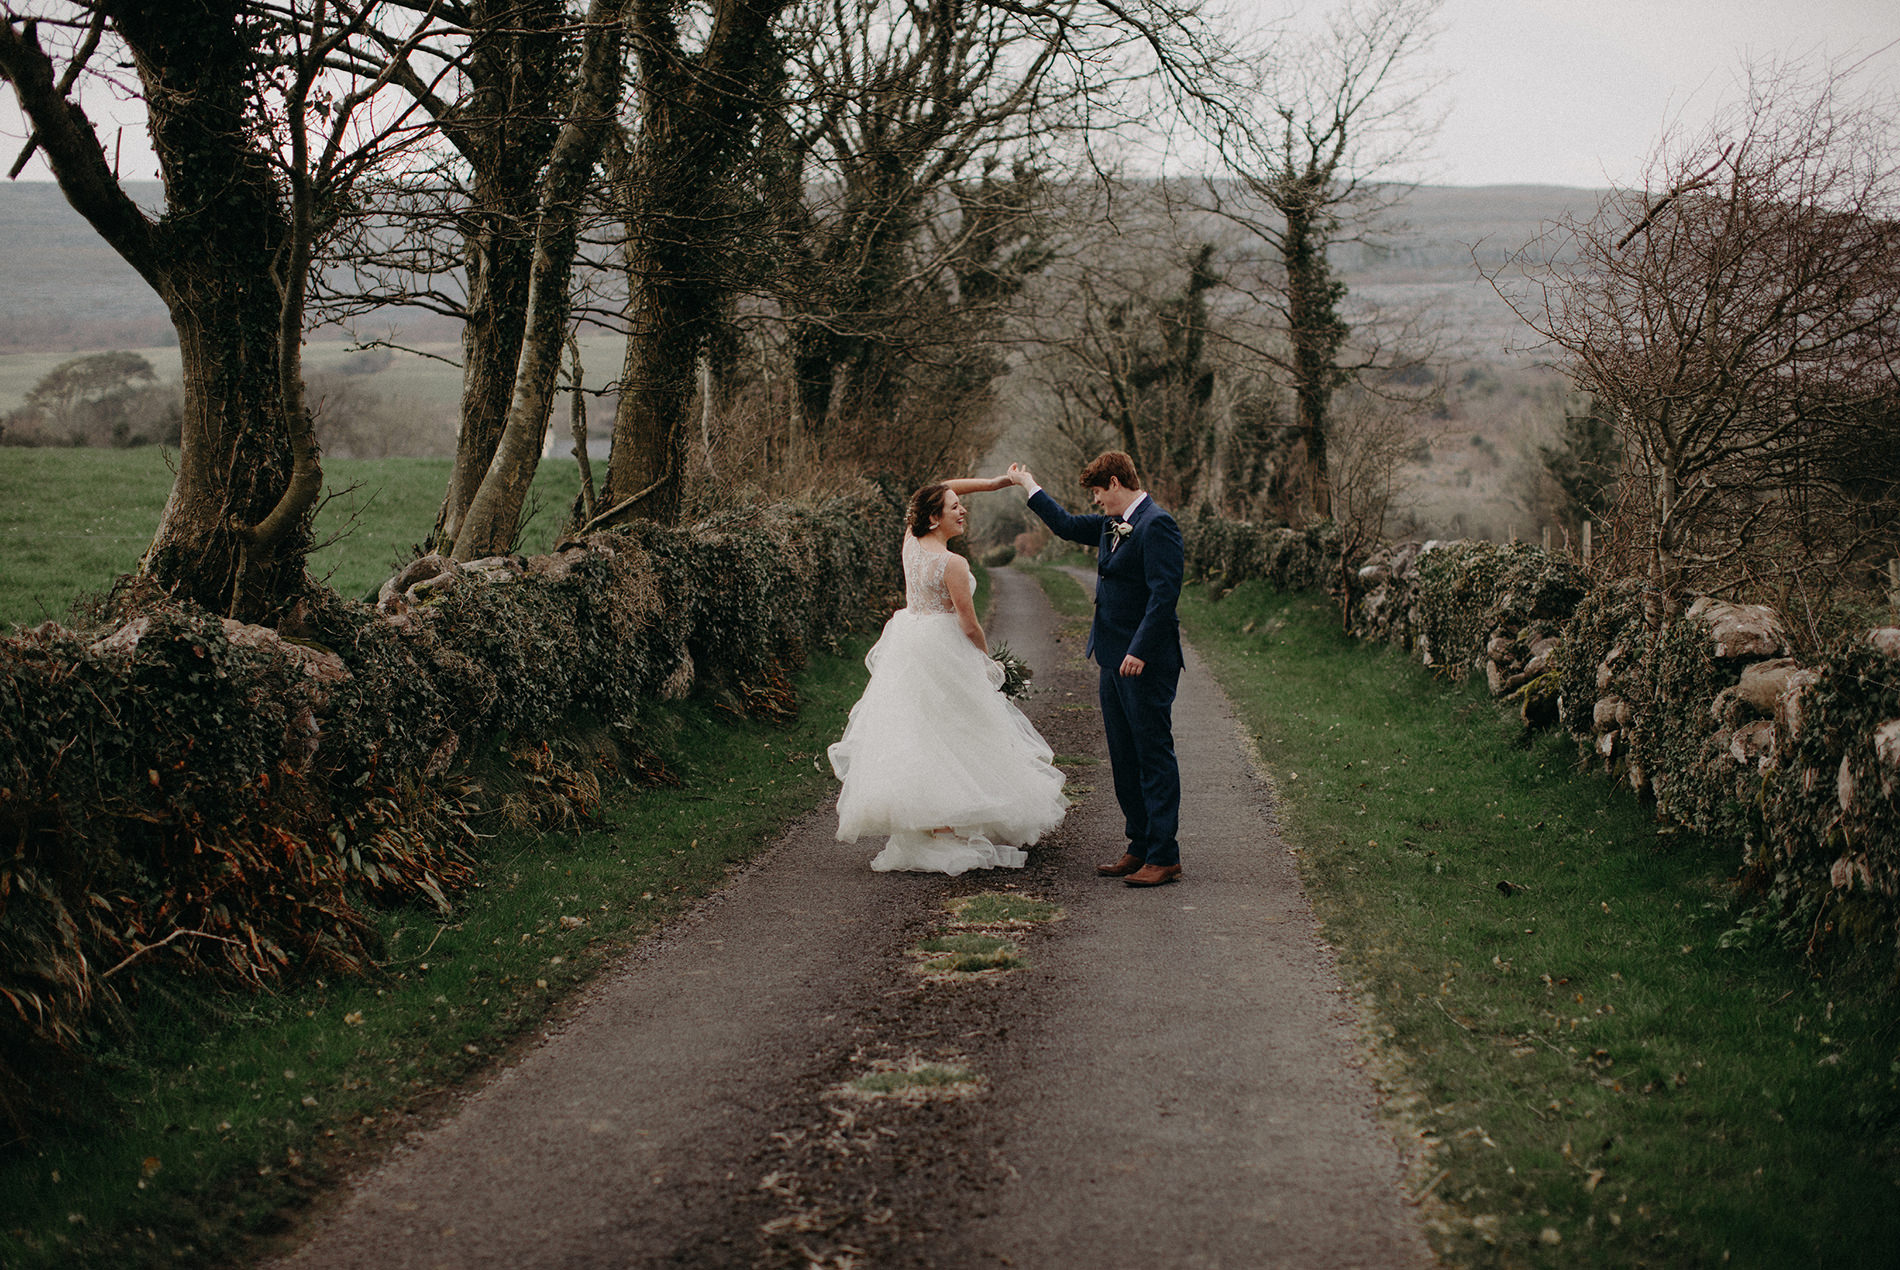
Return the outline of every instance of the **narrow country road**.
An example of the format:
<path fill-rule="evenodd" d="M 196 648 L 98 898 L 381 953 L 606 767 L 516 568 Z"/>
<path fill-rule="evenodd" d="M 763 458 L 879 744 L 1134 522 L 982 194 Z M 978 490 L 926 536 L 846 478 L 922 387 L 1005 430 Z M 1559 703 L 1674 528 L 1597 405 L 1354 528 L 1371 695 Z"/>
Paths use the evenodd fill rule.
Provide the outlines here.
<path fill-rule="evenodd" d="M 1374 1120 L 1372 1085 L 1355 1064 L 1350 1014 L 1224 697 L 1191 655 L 1175 714 L 1184 785 L 1182 883 L 1144 892 L 1093 876 L 1122 846 L 1094 700 L 1093 675 L 1031 578 L 1000 568 L 989 630 L 1038 669 L 1029 711 L 1069 771 L 1077 805 L 1024 869 L 948 877 L 870 873 L 876 843 L 836 844 L 829 806 L 801 820 L 748 872 L 597 985 L 559 1031 L 468 1097 L 453 1117 L 398 1149 L 317 1222 L 285 1268 L 410 1267 L 1230 1267 L 1424 1267 L 1433 1263 L 1400 1192 L 1399 1153 Z M 988 890 L 1033 896 L 1060 905 L 1062 917 L 1011 932 L 1027 964 L 1011 972 L 959 979 L 921 975 L 912 946 L 948 928 L 950 899 Z M 963 1070 L 974 1079 L 895 1097 L 857 1093 L 854 1079 L 922 1063 Z"/>

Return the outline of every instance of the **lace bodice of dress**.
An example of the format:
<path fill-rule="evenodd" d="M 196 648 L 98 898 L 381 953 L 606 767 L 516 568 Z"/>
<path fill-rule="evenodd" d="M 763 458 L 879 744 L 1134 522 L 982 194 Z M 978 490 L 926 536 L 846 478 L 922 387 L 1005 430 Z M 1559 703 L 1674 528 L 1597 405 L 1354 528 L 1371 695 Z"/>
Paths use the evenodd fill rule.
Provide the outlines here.
<path fill-rule="evenodd" d="M 954 612 L 954 607 L 944 580 L 945 571 L 951 552 L 929 552 L 920 546 L 917 539 L 907 533 L 903 542 L 902 557 L 906 586 L 906 604 L 911 612 L 921 614 L 940 614 Z"/>

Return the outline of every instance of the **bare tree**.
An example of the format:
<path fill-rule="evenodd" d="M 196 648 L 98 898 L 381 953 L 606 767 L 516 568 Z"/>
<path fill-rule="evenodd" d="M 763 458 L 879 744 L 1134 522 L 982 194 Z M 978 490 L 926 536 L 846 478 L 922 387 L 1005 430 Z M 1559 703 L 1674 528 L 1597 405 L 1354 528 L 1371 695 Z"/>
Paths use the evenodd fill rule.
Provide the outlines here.
<path fill-rule="evenodd" d="M 1417 73 L 1416 60 L 1432 39 L 1442 0 L 1346 0 L 1316 37 L 1281 52 L 1255 90 L 1259 105 L 1253 122 L 1230 123 L 1223 138 L 1223 156 L 1247 198 L 1234 197 L 1220 181 L 1206 181 L 1198 204 L 1228 219 L 1267 246 L 1279 268 L 1256 297 L 1278 315 L 1285 348 L 1255 350 L 1279 362 L 1295 397 L 1295 442 L 1282 499 L 1289 520 L 1331 516 L 1334 487 L 1328 448 L 1333 394 L 1350 382 L 1378 386 L 1387 373 L 1423 361 L 1431 351 L 1412 328 L 1393 339 L 1365 326 L 1355 332 L 1344 311 L 1346 288 L 1334 273 L 1328 251 L 1340 244 L 1367 239 L 1411 189 L 1393 178 L 1400 165 L 1414 163 L 1440 123 L 1428 104 L 1438 81 Z"/>
<path fill-rule="evenodd" d="M 1353 616 L 1358 567 L 1388 539 L 1393 519 L 1407 509 L 1410 490 L 1406 471 L 1422 438 L 1419 417 L 1421 401 L 1405 401 L 1350 388 L 1339 400 L 1332 419 L 1331 457 L 1334 492 L 1331 516 L 1339 532 L 1338 551 L 1339 574 L 1333 584 L 1342 602 L 1342 619 L 1349 626 Z"/>
<path fill-rule="evenodd" d="M 1854 92 L 1850 71 L 1768 65 L 1749 68 L 1740 101 L 1696 136 L 1665 136 L 1648 167 L 1643 188 L 1613 190 L 1591 220 L 1553 227 L 1522 259 L 1541 282 L 1519 308 L 1566 357 L 1567 370 L 1618 432 L 1624 459 L 1617 520 L 1623 542 L 1650 581 L 1652 620 L 1661 621 L 1692 591 L 1766 597 L 1810 587 L 1823 591 L 1896 548 L 1896 402 L 1900 402 L 1900 168 L 1893 157 L 1892 101 Z"/>
<path fill-rule="evenodd" d="M 42 150 L 69 201 L 167 303 L 179 339 L 184 385 L 184 418 L 175 484 L 140 570 L 166 588 L 248 620 L 266 617 L 305 587 L 303 565 L 321 474 L 308 413 L 302 402 L 300 347 L 309 262 L 359 177 L 412 138 L 407 115 L 368 109 L 387 82 L 382 70 L 338 68 L 338 53 L 359 40 L 382 6 L 307 1 L 278 7 L 252 3 L 129 3 L 102 1 L 0 8 L 0 69 L 35 130 L 28 146 Z M 165 191 L 165 210 L 155 217 L 139 207 L 118 182 L 101 136 L 73 95 L 83 76 L 129 64 L 137 80 L 120 85 L 142 100 Z"/>
<path fill-rule="evenodd" d="M 623 86 L 621 59 L 622 28 L 642 0 L 591 0 L 571 95 L 540 182 L 522 337 L 508 413 L 493 457 L 469 502 L 466 515 L 453 543 L 453 559 L 466 560 L 506 551 L 514 544 L 522 509 L 547 433 L 571 318 L 571 284 L 583 213 L 592 173 L 611 136 Z"/>
<path fill-rule="evenodd" d="M 1089 85 L 1063 73 L 1080 0 L 1041 8 L 808 4 L 804 38 L 795 52 L 800 91 L 775 121 L 785 168 L 779 179 L 789 261 L 772 286 L 786 318 L 796 430 L 822 448 L 835 409 L 847 417 L 892 413 L 898 364 L 939 354 L 972 335 L 950 312 L 1000 303 L 1017 290 L 1016 278 L 1040 262 L 1034 240 L 1035 132 L 1074 126 L 1073 107 Z M 993 176 L 1013 156 L 1013 179 Z M 979 242 L 980 272 L 965 263 Z"/>
<path fill-rule="evenodd" d="M 543 185 L 587 41 L 613 37 L 614 31 L 590 24 L 564 0 L 473 0 L 448 7 L 455 24 L 433 40 L 408 42 L 405 56 L 394 59 L 393 82 L 430 116 L 444 144 L 433 151 L 434 162 L 412 165 L 370 191 L 320 277 L 325 315 L 340 321 L 403 306 L 441 314 L 461 323 L 462 379 L 455 460 L 430 542 L 437 551 L 452 552 L 471 502 L 494 458 L 513 403 L 529 309 L 529 292 L 541 222 Z M 373 32 L 385 54 L 404 50 L 396 31 Z"/>
<path fill-rule="evenodd" d="M 1061 354 L 1044 363 L 1069 432 L 1085 433 L 1084 419 L 1100 420 L 1161 496 L 1178 507 L 1194 503 L 1219 443 L 1219 431 L 1206 415 L 1216 386 L 1216 370 L 1209 358 L 1210 320 L 1208 294 L 1222 282 L 1212 269 L 1213 245 L 1186 245 L 1160 268 L 1083 271 L 1077 278 L 1070 316 L 1074 326 L 1059 343 Z"/>
<path fill-rule="evenodd" d="M 587 527 L 638 517 L 670 523 L 682 514 L 694 432 L 690 407 L 700 359 L 729 302 L 737 270 L 729 257 L 746 249 L 750 221 L 740 187 L 751 165 L 760 118 L 784 69 L 776 24 L 791 0 L 709 0 L 689 30 L 676 6 L 663 0 L 628 0 L 629 46 L 638 67 L 630 121 L 611 149 L 613 214 L 622 225 L 621 264 L 627 288 L 623 320 L 627 334 L 606 479 Z"/>

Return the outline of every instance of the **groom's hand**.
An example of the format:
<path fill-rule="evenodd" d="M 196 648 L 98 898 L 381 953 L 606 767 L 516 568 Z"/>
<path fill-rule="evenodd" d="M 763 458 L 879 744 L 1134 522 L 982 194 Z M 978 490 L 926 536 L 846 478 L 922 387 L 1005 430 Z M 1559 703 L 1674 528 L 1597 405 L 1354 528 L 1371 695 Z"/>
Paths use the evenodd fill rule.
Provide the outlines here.
<path fill-rule="evenodd" d="M 1028 488 L 1036 483 L 1033 476 L 1028 469 L 1017 463 L 1011 463 L 1005 476 L 1013 483 L 1021 487 Z"/>
<path fill-rule="evenodd" d="M 1119 674 L 1124 677 L 1131 677 L 1140 676 L 1145 668 L 1145 661 L 1131 655 L 1125 655 L 1119 669 Z"/>

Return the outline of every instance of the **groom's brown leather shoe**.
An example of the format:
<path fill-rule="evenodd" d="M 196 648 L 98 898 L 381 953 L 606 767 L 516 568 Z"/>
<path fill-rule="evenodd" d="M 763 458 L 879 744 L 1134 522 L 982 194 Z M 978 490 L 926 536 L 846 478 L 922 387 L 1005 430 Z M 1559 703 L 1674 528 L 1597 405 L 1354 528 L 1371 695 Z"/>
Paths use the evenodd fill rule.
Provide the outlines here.
<path fill-rule="evenodd" d="M 1119 860 L 1111 864 L 1101 864 L 1096 867 L 1096 871 L 1099 876 L 1125 878 L 1143 868 L 1143 861 L 1133 854 L 1125 853 Z"/>
<path fill-rule="evenodd" d="M 1179 864 L 1167 866 L 1153 864 L 1146 864 L 1138 871 L 1123 878 L 1124 884 L 1131 887 L 1152 887 L 1174 882 L 1182 876 L 1182 869 Z"/>

